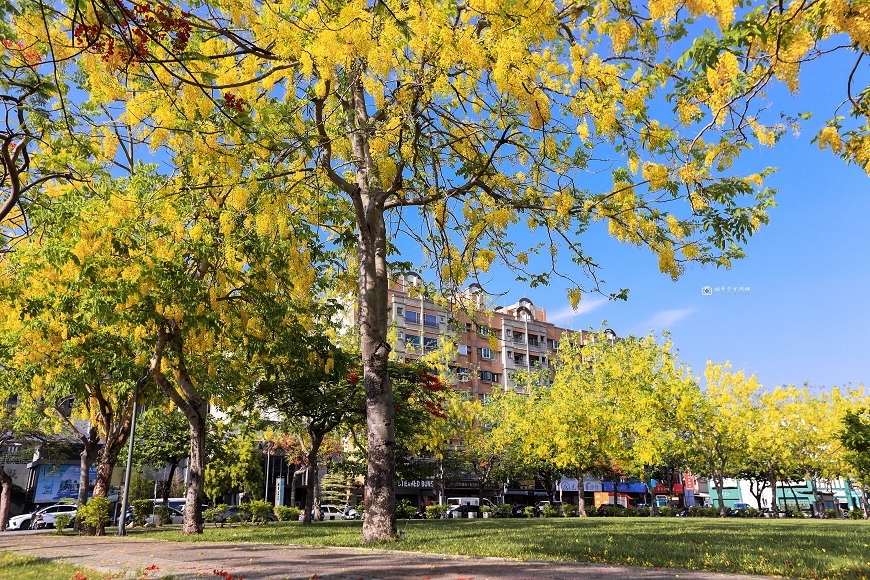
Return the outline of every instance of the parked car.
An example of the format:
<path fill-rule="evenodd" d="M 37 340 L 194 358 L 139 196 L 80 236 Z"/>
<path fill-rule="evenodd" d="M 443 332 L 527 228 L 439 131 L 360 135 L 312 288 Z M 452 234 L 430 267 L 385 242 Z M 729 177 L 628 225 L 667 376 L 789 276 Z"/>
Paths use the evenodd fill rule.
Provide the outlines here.
<path fill-rule="evenodd" d="M 322 520 L 340 520 L 345 519 L 344 509 L 330 505 L 321 505 L 320 510 Z M 303 519 L 303 514 L 300 514 L 299 519 L 301 522 Z M 312 518 L 314 518 L 314 511 L 312 507 Z"/>
<path fill-rule="evenodd" d="M 359 515 L 356 509 L 349 506 L 345 506 L 342 511 L 342 519 L 349 520 L 354 520 L 359 519 Z"/>
<path fill-rule="evenodd" d="M 542 517 L 543 515 L 544 506 L 551 504 L 551 501 L 540 501 L 535 504 L 534 510 L 534 517 Z M 552 506 L 556 509 L 559 516 L 564 516 L 563 502 L 559 501 L 553 501 Z"/>
<path fill-rule="evenodd" d="M 46 529 L 55 527 L 55 516 L 62 514 L 66 514 L 71 516 L 70 521 L 67 526 L 72 528 L 77 511 L 77 506 L 73 504 L 57 504 L 35 512 L 30 523 L 30 527 L 34 529 Z"/>
<path fill-rule="evenodd" d="M 469 513 L 475 513 L 477 517 L 482 517 L 482 512 L 479 505 L 466 504 L 462 505 L 452 505 L 446 513 L 445 517 L 450 518 L 467 518 Z"/>

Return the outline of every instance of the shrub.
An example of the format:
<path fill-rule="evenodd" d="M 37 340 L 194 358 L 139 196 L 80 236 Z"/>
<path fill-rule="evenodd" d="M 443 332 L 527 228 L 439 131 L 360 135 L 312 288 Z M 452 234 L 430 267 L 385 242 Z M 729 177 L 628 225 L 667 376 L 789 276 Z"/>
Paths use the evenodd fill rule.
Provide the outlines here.
<path fill-rule="evenodd" d="M 511 504 L 501 504 L 496 508 L 495 513 L 496 517 L 510 517 L 512 512 Z"/>
<path fill-rule="evenodd" d="M 558 511 L 555 507 L 550 504 L 544 504 L 542 511 L 542 515 L 546 518 L 555 517 L 558 515 Z"/>
<path fill-rule="evenodd" d="M 756 508 L 750 507 L 746 510 L 748 518 L 749 517 L 758 517 L 760 511 Z"/>
<path fill-rule="evenodd" d="M 441 505 L 430 505 L 425 508 L 425 517 L 428 519 L 441 519 L 446 511 L 446 507 Z"/>
<path fill-rule="evenodd" d="M 213 507 L 205 510 L 203 516 L 205 521 L 211 522 L 215 525 L 219 524 L 223 527 L 223 513 L 230 507 L 226 504 L 218 504 Z"/>
<path fill-rule="evenodd" d="M 416 511 L 416 507 L 407 499 L 403 499 L 398 501 L 396 505 L 396 517 L 399 519 L 409 519 L 413 516 Z"/>
<path fill-rule="evenodd" d="M 160 526 L 164 525 L 171 524 L 171 512 L 168 506 L 162 504 L 155 507 L 154 511 L 156 518 L 156 525 Z"/>
<path fill-rule="evenodd" d="M 849 511 L 848 515 L 849 519 L 855 520 L 859 520 L 864 518 L 864 511 L 860 509 L 853 509 Z"/>
<path fill-rule="evenodd" d="M 638 516 L 639 517 L 650 517 L 651 512 L 651 508 L 645 507 L 641 508 L 636 508 L 635 511 L 634 515 Z"/>
<path fill-rule="evenodd" d="M 301 512 L 299 508 L 288 506 L 276 506 L 274 509 L 275 514 L 279 521 L 297 521 Z"/>
<path fill-rule="evenodd" d="M 273 506 L 268 502 L 261 500 L 253 500 L 248 505 L 248 509 L 251 514 L 251 521 L 257 524 L 264 523 L 268 523 L 273 513 Z"/>
<path fill-rule="evenodd" d="M 77 517 L 81 525 L 82 533 L 86 535 L 105 535 L 105 527 L 110 521 L 111 502 L 108 498 L 101 496 L 91 498 L 85 505 L 78 508 Z"/>
<path fill-rule="evenodd" d="M 534 516 L 534 506 L 527 506 L 523 509 L 523 513 L 524 513 L 526 517 L 530 518 Z"/>
<path fill-rule="evenodd" d="M 587 517 L 593 517 L 599 515 L 597 510 L 598 509 L 593 506 L 587 506 L 586 505 L 585 510 Z"/>
<path fill-rule="evenodd" d="M 154 504 L 153 500 L 147 499 L 140 499 L 138 500 L 133 500 L 131 504 L 133 515 L 132 513 L 133 525 L 144 526 L 149 515 L 153 514 Z"/>
<path fill-rule="evenodd" d="M 62 535 L 64 530 L 69 524 L 73 517 L 71 514 L 65 513 L 67 514 L 57 514 L 55 517 L 55 525 L 56 533 Z"/>
<path fill-rule="evenodd" d="M 232 522 L 236 522 L 244 524 L 252 519 L 252 511 L 250 506 L 250 502 L 246 502 L 238 505 L 238 509 L 237 514 L 226 518 L 226 521 Z"/>
<path fill-rule="evenodd" d="M 719 509 L 715 507 L 708 507 L 703 509 L 702 516 L 712 518 L 719 517 Z"/>
<path fill-rule="evenodd" d="M 564 512 L 566 517 L 574 517 L 578 515 L 579 511 L 579 506 L 574 504 L 564 504 L 563 506 Z"/>
<path fill-rule="evenodd" d="M 659 512 L 661 516 L 666 517 L 670 517 L 672 514 L 672 508 L 669 506 L 663 506 L 659 508 Z"/>
<path fill-rule="evenodd" d="M 838 516 L 837 511 L 833 509 L 826 509 L 825 512 L 825 517 L 831 519 L 836 519 Z M 802 513 L 800 517 L 804 517 Z"/>

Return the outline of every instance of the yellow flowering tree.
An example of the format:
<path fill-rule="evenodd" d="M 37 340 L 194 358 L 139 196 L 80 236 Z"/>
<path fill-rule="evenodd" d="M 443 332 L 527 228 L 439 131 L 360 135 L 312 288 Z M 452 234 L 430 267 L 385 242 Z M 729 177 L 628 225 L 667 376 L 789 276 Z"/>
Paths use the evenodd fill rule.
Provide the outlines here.
<path fill-rule="evenodd" d="M 583 233 L 600 224 L 619 240 L 652 250 L 663 273 L 677 279 L 689 261 L 726 266 L 743 255 L 743 243 L 766 221 L 773 194 L 761 185 L 765 170 L 747 176 L 732 170 L 733 161 L 755 141 L 771 145 L 784 129 L 764 123 L 760 88 L 773 77 L 746 76 L 736 53 L 696 49 L 679 62 L 664 55 L 687 31 L 682 3 L 651 2 L 647 5 L 550 1 L 539 4 L 429 0 L 332 0 L 324 2 L 211 2 L 187 6 L 120 0 L 100 0 L 64 11 L 45 4 L 24 4 L 12 27 L 23 45 L 43 47 L 50 60 L 72 70 L 93 107 L 117 106 L 136 137 L 170 158 L 187 186 L 203 193 L 233 189 L 229 204 L 244 209 L 246 188 L 270 180 L 284 195 L 273 211 L 289 211 L 317 226 L 341 248 L 356 283 L 363 378 L 366 387 L 369 450 L 364 541 L 385 540 L 394 534 L 393 398 L 388 375 L 387 289 L 390 253 L 408 240 L 425 245 L 426 259 L 448 289 L 456 289 L 501 263 L 516 268 L 519 278 L 535 286 L 566 272 L 555 267 L 558 253 L 565 253 L 590 277 L 569 281 L 568 296 L 575 305 L 585 291 L 598 291 L 598 264 L 582 244 Z M 724 32 L 734 21 L 734 4 L 692 1 L 688 14 L 714 16 Z M 520 225 L 532 231 L 532 243 L 525 248 L 510 235 Z M 268 228 L 267 213 L 246 221 L 247 228 Z M 199 201 L 208 209 L 219 194 Z"/>

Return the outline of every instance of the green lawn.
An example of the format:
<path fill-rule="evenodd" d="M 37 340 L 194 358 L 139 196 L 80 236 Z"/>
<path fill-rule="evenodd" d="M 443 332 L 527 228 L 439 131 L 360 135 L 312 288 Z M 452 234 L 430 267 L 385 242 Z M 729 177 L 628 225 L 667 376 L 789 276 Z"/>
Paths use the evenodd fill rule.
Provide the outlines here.
<path fill-rule="evenodd" d="M 68 564 L 49 561 L 44 559 L 21 556 L 0 552 L 0 568 L 3 580 L 109 580 L 109 575 Z M 76 574 L 81 575 L 76 578 Z"/>
<path fill-rule="evenodd" d="M 420 552 L 529 559 L 563 560 L 691 569 L 797 577 L 842 579 L 870 578 L 870 523 L 859 521 L 812 520 L 640 518 L 555 518 L 547 519 L 433 520 L 400 522 L 399 530 L 405 530 L 405 538 L 379 547 Z M 210 541 L 253 542 L 359 547 L 361 522 L 324 522 L 305 527 L 295 522 L 260 526 L 208 527 L 202 536 L 184 537 L 176 530 L 138 532 L 142 535 L 177 541 Z"/>

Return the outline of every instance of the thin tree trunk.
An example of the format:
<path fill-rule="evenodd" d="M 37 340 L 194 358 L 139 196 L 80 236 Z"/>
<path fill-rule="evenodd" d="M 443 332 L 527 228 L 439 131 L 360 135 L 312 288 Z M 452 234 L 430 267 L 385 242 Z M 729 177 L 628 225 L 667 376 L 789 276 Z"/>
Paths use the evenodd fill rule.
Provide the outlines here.
<path fill-rule="evenodd" d="M 772 466 L 769 466 L 769 472 L 768 472 L 771 490 L 772 490 L 772 502 L 771 509 L 776 515 L 779 511 L 777 495 L 777 480 Z"/>
<path fill-rule="evenodd" d="M 587 517 L 585 509 L 585 500 L 584 477 L 584 472 L 578 469 L 576 472 L 576 477 L 578 481 L 578 517 Z"/>
<path fill-rule="evenodd" d="M 83 444 L 83 448 L 80 454 L 80 476 L 77 502 L 79 507 L 86 505 L 88 498 L 88 490 L 90 485 L 89 470 L 90 464 L 92 460 L 94 450 L 98 441 L 98 435 L 96 427 L 90 427 L 88 434 L 79 437 Z"/>
<path fill-rule="evenodd" d="M 716 488 L 717 492 L 717 498 L 719 505 L 719 511 L 720 517 L 725 517 L 725 507 L 723 495 L 724 485 L 724 476 L 720 473 L 718 474 L 714 474 L 714 484 Z"/>
<path fill-rule="evenodd" d="M 868 498 L 868 489 L 866 486 L 862 486 L 862 502 L 865 516 L 865 520 L 870 519 L 870 498 Z"/>
<path fill-rule="evenodd" d="M 314 503 L 315 489 L 317 485 L 317 455 L 324 435 L 314 432 L 310 432 L 311 446 L 308 452 L 307 457 L 308 464 L 307 468 L 308 472 L 308 478 L 303 517 L 303 524 L 307 525 L 312 523 L 312 513 L 314 509 Z M 315 517 L 320 520 L 319 508 Z"/>
<path fill-rule="evenodd" d="M 296 507 L 296 499 L 297 481 L 299 476 L 307 470 L 304 466 L 298 470 L 294 470 L 292 478 L 292 482 L 290 500 L 290 507 Z"/>
<path fill-rule="evenodd" d="M 8 523 L 12 486 L 13 480 L 5 471 L 4 465 L 0 464 L 0 532 L 5 532 Z"/>
<path fill-rule="evenodd" d="M 166 483 L 163 490 L 163 495 L 162 497 L 164 506 L 168 506 L 172 483 L 173 478 L 178 466 L 178 461 L 174 462 L 170 462 L 170 467 L 167 478 Z"/>

